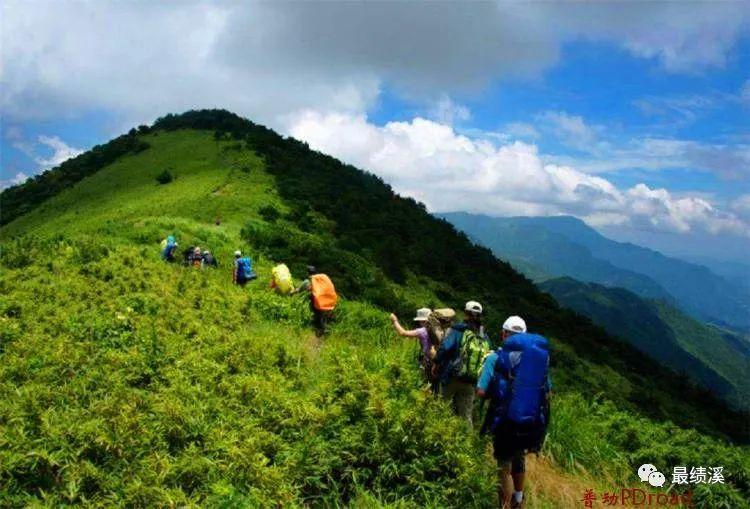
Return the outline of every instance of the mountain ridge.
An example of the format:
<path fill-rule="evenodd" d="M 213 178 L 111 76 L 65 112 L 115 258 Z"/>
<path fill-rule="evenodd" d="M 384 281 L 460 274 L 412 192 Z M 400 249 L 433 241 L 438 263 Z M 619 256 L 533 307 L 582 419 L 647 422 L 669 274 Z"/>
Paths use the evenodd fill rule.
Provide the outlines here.
<path fill-rule="evenodd" d="M 652 249 L 608 239 L 580 220 L 569 216 L 497 218 L 463 213 L 441 214 L 492 249 L 499 256 L 539 265 L 553 277 L 568 276 L 584 281 L 622 287 L 646 298 L 674 299 L 682 309 L 702 320 L 744 329 L 750 328 L 750 297 L 721 277 L 712 273 L 708 268 L 675 258 L 668 257 Z M 557 242 L 555 252 L 544 252 L 547 235 L 561 235 L 568 242 Z M 634 273 L 652 282 L 668 295 L 659 295 L 641 279 L 634 281 L 627 276 Z M 616 270 L 606 271 L 602 263 L 614 266 Z M 574 252 L 575 256 L 565 257 L 567 251 Z M 582 248 L 588 250 L 589 257 L 582 259 L 586 252 Z"/>
<path fill-rule="evenodd" d="M 747 408 L 750 401 L 750 385 L 746 382 L 745 375 L 750 369 L 750 348 L 738 338 L 727 332 L 716 331 L 686 316 L 666 302 L 645 300 L 625 289 L 607 287 L 594 283 L 582 283 L 571 278 L 565 277 L 548 280 L 540 284 L 540 288 L 554 296 L 560 304 L 573 309 L 591 318 L 611 333 L 628 341 L 646 354 L 674 370 L 703 385 L 740 408 Z"/>
<path fill-rule="evenodd" d="M 549 335 L 553 349 L 554 417 L 544 455 L 572 476 L 596 472 L 598 482 L 631 483 L 635 467 L 646 460 L 667 469 L 673 462 L 709 461 L 726 466 L 729 483 L 720 494 L 730 504 L 744 496 L 750 471 L 743 444 L 747 415 L 730 409 L 674 373 L 666 372 L 580 315 L 559 306 L 486 249 L 474 246 L 445 222 L 432 219 L 421 204 L 399 197 L 378 179 L 225 111 L 201 111 L 169 116 L 132 136 L 151 147 L 102 166 L 2 227 L 0 316 L 4 362 L 0 367 L 0 424 L 16 438 L 0 451 L 0 478 L 9 481 L 0 498 L 22 506 L 35 503 L 69 504 L 192 505 L 379 506 L 489 507 L 494 473 L 483 443 L 466 434 L 444 405 L 418 390 L 419 375 L 408 344 L 393 341 L 386 312 L 410 313 L 423 305 L 453 305 L 474 296 L 486 304 L 488 330 L 496 332 L 507 313 L 522 313 L 533 328 Z M 262 278 L 275 261 L 286 261 L 297 276 L 311 260 L 331 274 L 343 297 L 339 315 L 317 353 L 309 341 L 304 302 L 274 296 L 261 280 L 244 291 L 229 284 L 226 263 L 238 246 L 253 256 Z M 180 242 L 209 246 L 223 265 L 219 272 L 200 272 L 159 262 L 157 245 L 166 233 L 176 233 Z M 555 499 L 553 485 L 531 485 L 529 507 L 567 506 Z M 413 226 L 437 232 L 441 246 L 413 237 Z M 711 490 L 697 489 L 698 506 L 719 497 Z M 155 177 L 168 168 L 175 179 L 159 185 Z M 459 437 L 441 446 L 443 436 Z"/>

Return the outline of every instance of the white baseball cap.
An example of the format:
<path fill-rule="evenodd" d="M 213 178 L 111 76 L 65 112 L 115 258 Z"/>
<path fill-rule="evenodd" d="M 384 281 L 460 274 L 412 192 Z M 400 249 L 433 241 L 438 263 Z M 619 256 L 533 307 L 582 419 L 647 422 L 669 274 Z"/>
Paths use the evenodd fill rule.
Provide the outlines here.
<path fill-rule="evenodd" d="M 465 305 L 465 309 L 463 309 L 467 312 L 470 312 L 476 314 L 482 314 L 483 310 L 483 309 L 480 303 L 476 301 L 468 301 Z"/>
<path fill-rule="evenodd" d="M 422 321 L 427 321 L 428 318 L 431 312 L 431 308 L 419 308 L 416 313 L 416 317 L 412 320 L 417 322 Z"/>
<path fill-rule="evenodd" d="M 517 333 L 523 333 L 527 332 L 527 327 L 525 321 L 520 317 L 515 315 L 507 318 L 502 326 L 503 330 L 510 332 Z"/>
<path fill-rule="evenodd" d="M 238 250 L 234 252 L 234 256 L 237 257 L 241 256 L 241 252 L 242 251 Z"/>

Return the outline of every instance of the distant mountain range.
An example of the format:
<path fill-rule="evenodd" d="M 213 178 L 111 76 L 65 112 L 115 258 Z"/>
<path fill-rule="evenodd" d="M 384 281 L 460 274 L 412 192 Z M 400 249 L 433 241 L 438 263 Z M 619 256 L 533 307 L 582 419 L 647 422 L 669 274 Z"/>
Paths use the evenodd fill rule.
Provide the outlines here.
<path fill-rule="evenodd" d="M 708 389 L 738 407 L 747 408 L 750 402 L 750 384 L 747 380 L 747 375 L 750 371 L 750 342 L 737 334 L 698 322 L 663 301 L 644 299 L 627 290 L 620 288 L 610 288 L 594 283 L 584 283 L 567 277 L 548 280 L 539 285 L 541 289 L 553 295 L 559 303 L 589 317 L 609 332 L 626 340 L 651 357 Z"/>
<path fill-rule="evenodd" d="M 479 243 L 489 248 L 499 257 L 508 261 L 537 282 L 557 277 L 568 276 L 584 282 L 598 283 L 607 287 L 621 287 L 647 299 L 661 299 L 675 306 L 701 321 L 744 330 L 750 329 L 750 293 L 742 283 L 730 281 L 701 265 L 680 260 L 634 244 L 617 242 L 603 236 L 580 220 L 569 216 L 496 218 L 465 213 L 451 213 L 440 215 Z M 742 271 L 736 267 L 731 267 L 734 272 Z"/>

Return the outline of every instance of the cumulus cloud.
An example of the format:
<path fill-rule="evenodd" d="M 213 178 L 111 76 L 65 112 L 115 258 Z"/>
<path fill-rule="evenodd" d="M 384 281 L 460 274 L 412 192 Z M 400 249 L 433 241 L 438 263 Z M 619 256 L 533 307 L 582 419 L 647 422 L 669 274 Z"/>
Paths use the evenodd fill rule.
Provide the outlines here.
<path fill-rule="evenodd" d="M 57 166 L 63 162 L 82 153 L 84 151 L 72 147 L 68 145 L 56 136 L 51 136 L 40 135 L 38 138 L 39 143 L 47 147 L 52 150 L 52 154 L 47 157 L 35 157 L 34 160 L 43 169 L 51 168 Z"/>
<path fill-rule="evenodd" d="M 733 177 L 746 175 L 748 148 L 709 146 L 676 140 L 642 140 L 620 149 L 604 146 L 596 126 L 563 112 L 552 112 L 538 129 L 521 123 L 480 139 L 461 135 L 447 125 L 467 120 L 472 112 L 451 99 L 483 90 L 492 80 L 538 74 L 556 63 L 565 42 L 585 40 L 608 41 L 674 72 L 695 72 L 723 66 L 728 53 L 748 25 L 750 12 L 731 3 L 692 3 L 654 2 L 557 4 L 544 2 L 444 3 L 376 2 L 371 3 L 184 1 L 177 8 L 166 2 L 26 2 L 11 0 L 2 3 L 0 111 L 6 120 L 43 119 L 101 111 L 116 114 L 124 126 L 146 123 L 165 113 L 205 107 L 223 107 L 309 141 L 313 146 L 383 175 L 401 191 L 423 200 L 435 210 L 470 210 L 501 214 L 574 214 L 608 224 L 639 220 L 656 221 L 655 227 L 682 231 L 687 228 L 732 228 L 731 219 L 698 198 L 679 198 L 651 189 L 618 190 L 606 179 L 588 173 L 628 167 L 674 167 L 692 164 Z M 375 105 L 385 85 L 403 99 L 422 105 L 429 120 L 419 118 L 378 127 L 368 123 L 365 113 Z M 596 146 L 590 162 L 549 158 L 539 154 L 535 146 L 518 140 L 532 141 L 544 129 L 554 130 L 563 139 L 583 150 Z M 55 137 L 37 140 L 53 154 L 39 157 L 33 145 L 25 145 L 40 166 L 54 165 L 78 152 Z"/>
<path fill-rule="evenodd" d="M 14 176 L 8 179 L 0 179 L 0 189 L 5 189 L 5 188 L 20 184 L 26 181 L 29 177 L 28 175 L 22 172 L 17 172 Z"/>
<path fill-rule="evenodd" d="M 440 212 L 461 210 L 500 216 L 573 214 L 597 225 L 629 225 L 664 231 L 687 232 L 695 230 L 717 233 L 749 234 L 750 226 L 733 213 L 719 210 L 702 196 L 675 197 L 665 189 L 652 189 L 643 183 L 622 191 L 604 178 L 582 172 L 570 166 L 545 163 L 534 145 L 518 141 L 498 144 L 486 139 L 475 139 L 456 133 L 452 127 L 418 117 L 409 122 L 390 122 L 381 127 L 369 123 L 364 115 L 329 114 L 309 111 L 291 120 L 288 131 L 314 148 L 371 171 L 389 181 L 397 191 L 423 201 L 431 211 Z"/>
<path fill-rule="evenodd" d="M 537 74 L 556 62 L 564 42 L 584 39 L 612 41 L 636 55 L 657 60 L 667 69 L 682 72 L 720 66 L 750 19 L 747 9 L 737 9 L 734 3 L 681 4 L 657 2 L 563 4 L 509 2 L 465 4 L 456 2 L 432 4 L 429 9 L 412 2 L 376 2 L 361 4 L 319 2 L 277 3 L 270 2 L 188 1 L 175 5 L 162 2 L 26 2 L 11 0 L 3 3 L 1 109 L 6 116 L 47 118 L 89 110 L 117 111 L 131 122 L 148 121 L 163 113 L 195 107 L 226 107 L 278 128 L 287 113 L 309 108 L 325 111 L 363 112 L 374 103 L 384 82 L 407 98 L 436 102 L 442 95 L 479 90 L 498 77 Z"/>
<path fill-rule="evenodd" d="M 66 143 L 58 136 L 54 136 L 38 135 L 36 142 L 28 140 L 24 137 L 22 131 L 16 126 L 10 126 L 5 134 L 6 139 L 8 139 L 13 147 L 20 151 L 37 164 L 39 170 L 45 170 L 57 166 L 68 159 L 76 156 L 84 152 L 80 149 L 72 147 Z M 28 177 L 23 173 L 18 173 L 15 178 L 6 181 L 12 184 L 20 183 L 15 181 L 22 176 L 24 180 Z"/>

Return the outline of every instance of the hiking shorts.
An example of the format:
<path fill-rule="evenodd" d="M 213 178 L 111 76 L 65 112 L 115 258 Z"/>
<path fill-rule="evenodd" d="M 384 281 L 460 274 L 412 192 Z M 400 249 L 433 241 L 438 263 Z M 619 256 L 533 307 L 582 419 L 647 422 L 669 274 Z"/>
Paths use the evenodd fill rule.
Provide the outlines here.
<path fill-rule="evenodd" d="M 542 426 L 537 426 L 533 428 L 523 429 L 514 422 L 507 420 L 498 425 L 493 438 L 493 454 L 498 464 L 509 462 L 512 463 L 511 473 L 521 473 L 525 471 L 525 454 L 528 452 L 538 452 L 542 446 L 546 432 L 546 428 Z"/>

